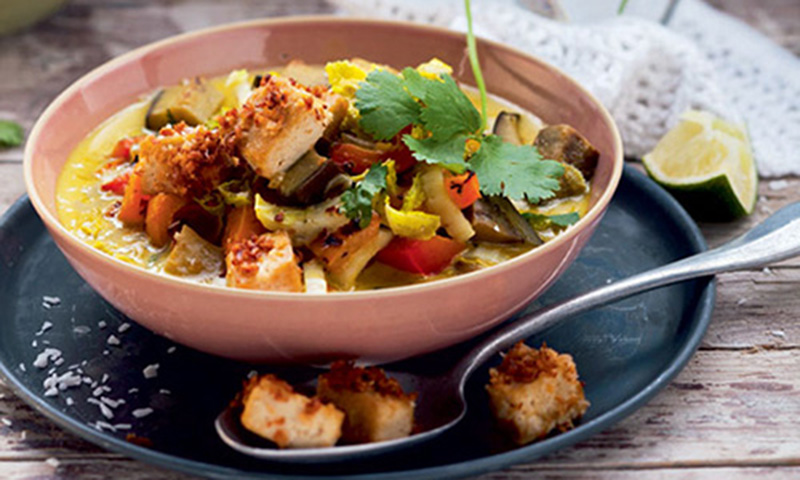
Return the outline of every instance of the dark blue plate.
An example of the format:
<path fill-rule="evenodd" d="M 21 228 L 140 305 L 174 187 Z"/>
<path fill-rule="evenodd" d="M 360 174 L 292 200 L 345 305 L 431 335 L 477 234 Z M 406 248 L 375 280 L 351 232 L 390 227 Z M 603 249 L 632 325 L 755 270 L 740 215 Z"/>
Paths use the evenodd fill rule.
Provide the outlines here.
<path fill-rule="evenodd" d="M 476 474 L 533 459 L 585 439 L 632 413 L 660 390 L 683 368 L 705 334 L 714 303 L 714 280 L 703 279 L 653 291 L 574 318 L 528 341 L 537 347 L 543 340 L 555 349 L 573 354 L 591 406 L 576 429 L 519 449 L 507 444 L 492 426 L 482 385 L 488 376 L 485 369 L 476 373 L 468 389 L 470 409 L 468 417 L 456 430 L 422 447 L 374 459 L 327 466 L 281 465 L 250 459 L 227 448 L 214 433 L 213 419 L 241 387 L 241 381 L 254 366 L 213 357 L 178 346 L 132 323 L 126 331 L 126 319 L 98 296 L 66 263 L 25 197 L 9 209 L 0 222 L 0 373 L 20 397 L 64 428 L 103 447 L 151 463 L 199 475 L 226 478 L 295 478 L 303 476 L 361 476 L 365 478 L 449 478 Z M 706 249 L 702 234 L 684 210 L 666 193 L 640 173 L 627 166 L 615 197 L 596 234 L 573 265 L 533 308 Z M 44 369 L 33 366 L 34 359 L 47 347 L 60 349 L 63 362 L 55 366 L 55 375 L 78 371 L 89 382 L 46 397 L 43 383 L 54 366 L 53 360 Z M 427 361 L 441 363 L 465 349 L 464 345 L 429 356 Z M 101 396 L 111 401 L 113 418 L 105 418 L 96 402 Z M 125 440 L 131 433 L 152 443 L 148 448 Z M 147 379 L 142 372 L 148 365 L 157 365 L 157 377 Z M 153 408 L 152 414 L 138 418 L 132 413 L 139 408 Z M 97 423 L 116 425 L 116 432 Z"/>

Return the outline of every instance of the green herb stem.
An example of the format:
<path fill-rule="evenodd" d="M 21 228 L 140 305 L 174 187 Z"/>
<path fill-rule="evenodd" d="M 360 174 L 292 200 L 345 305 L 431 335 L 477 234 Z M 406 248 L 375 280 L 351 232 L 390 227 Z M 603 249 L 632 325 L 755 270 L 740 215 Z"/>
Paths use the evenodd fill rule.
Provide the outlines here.
<path fill-rule="evenodd" d="M 617 14 L 619 15 L 623 14 L 628 2 L 628 0 L 622 0 L 619 6 Z"/>
<path fill-rule="evenodd" d="M 464 0 L 466 12 L 468 32 L 467 37 L 468 53 L 475 80 L 480 93 L 481 107 L 481 131 L 487 130 L 487 105 L 488 101 L 486 88 L 479 62 L 475 36 L 473 30 L 473 24 L 471 11 L 470 0 Z"/>

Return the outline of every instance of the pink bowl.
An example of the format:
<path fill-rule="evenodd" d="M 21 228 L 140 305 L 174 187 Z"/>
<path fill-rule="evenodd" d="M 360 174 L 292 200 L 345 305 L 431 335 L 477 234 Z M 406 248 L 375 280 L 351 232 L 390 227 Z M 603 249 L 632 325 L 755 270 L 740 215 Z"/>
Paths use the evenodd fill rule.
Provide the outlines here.
<path fill-rule="evenodd" d="M 122 55 L 85 75 L 55 99 L 35 124 L 26 146 L 24 166 L 26 187 L 32 203 L 57 244 L 76 271 L 107 301 L 142 325 L 177 342 L 216 355 L 257 362 L 323 362 L 336 358 L 358 358 L 367 362 L 387 362 L 442 348 L 473 337 L 506 319 L 544 291 L 570 265 L 597 226 L 617 186 L 623 165 L 621 140 L 611 117 L 598 101 L 566 75 L 542 61 L 505 46 L 483 40 L 478 46 L 488 90 L 538 114 L 546 123 L 568 123 L 579 130 L 602 152 L 594 178 L 590 212 L 557 239 L 501 265 L 437 282 L 372 291 L 318 295 L 246 291 L 196 284 L 182 279 L 157 275 L 113 258 L 85 244 L 67 231 L 56 218 L 56 180 L 73 147 L 96 125 L 143 94 L 190 76 L 222 74 L 236 68 L 251 68 L 282 64 L 293 58 L 315 63 L 356 56 L 398 67 L 418 64 L 435 56 L 454 66 L 456 78 L 474 85 L 466 53 L 464 36 L 450 31 L 406 23 L 333 18 L 298 18 L 240 23 L 177 36 Z"/>

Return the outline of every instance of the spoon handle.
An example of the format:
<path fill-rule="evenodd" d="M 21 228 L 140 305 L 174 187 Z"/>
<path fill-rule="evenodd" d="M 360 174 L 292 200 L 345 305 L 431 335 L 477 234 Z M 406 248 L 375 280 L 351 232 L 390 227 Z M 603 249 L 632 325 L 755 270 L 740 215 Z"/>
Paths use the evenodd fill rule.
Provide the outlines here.
<path fill-rule="evenodd" d="M 486 360 L 517 342 L 552 326 L 561 320 L 609 303 L 655 288 L 691 279 L 729 271 L 761 266 L 795 256 L 800 255 L 800 202 L 786 206 L 740 237 L 721 246 L 595 289 L 522 316 L 516 321 L 492 334 L 470 351 L 455 367 L 451 378 L 459 379 L 462 387 L 471 373 Z"/>

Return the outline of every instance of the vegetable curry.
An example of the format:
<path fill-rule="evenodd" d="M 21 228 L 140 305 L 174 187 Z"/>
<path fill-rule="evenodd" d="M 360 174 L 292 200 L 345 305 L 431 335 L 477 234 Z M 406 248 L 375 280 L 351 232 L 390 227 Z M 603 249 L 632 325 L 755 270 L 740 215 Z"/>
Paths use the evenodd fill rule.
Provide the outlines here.
<path fill-rule="evenodd" d="M 449 66 L 436 59 L 402 71 L 354 58 L 315 66 L 296 61 L 264 73 L 238 70 L 214 79 L 194 78 L 160 90 L 118 112 L 88 135 L 73 151 L 58 181 L 57 202 L 61 222 L 84 242 L 115 257 L 155 272 L 236 288 L 317 293 L 397 286 L 449 277 L 500 263 L 549 241 L 585 214 L 598 152 L 570 125 L 544 125 L 536 116 L 499 98 L 488 99 L 485 119 L 476 107 L 481 102 L 476 91 L 456 84 Z"/>

